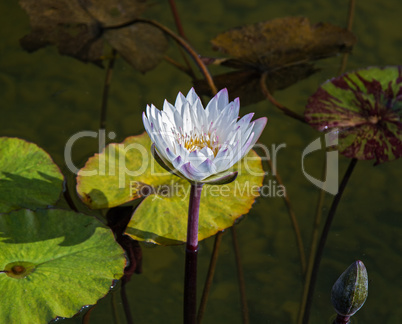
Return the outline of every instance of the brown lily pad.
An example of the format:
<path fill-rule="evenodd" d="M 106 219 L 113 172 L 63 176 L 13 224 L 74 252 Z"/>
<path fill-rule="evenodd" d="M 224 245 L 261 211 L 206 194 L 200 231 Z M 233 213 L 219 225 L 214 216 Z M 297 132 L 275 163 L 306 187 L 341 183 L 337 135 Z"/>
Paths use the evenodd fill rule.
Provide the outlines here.
<path fill-rule="evenodd" d="M 260 80 L 262 74 L 267 72 L 267 79 L 266 86 L 270 92 L 286 88 L 295 83 L 310 76 L 318 70 L 314 65 L 314 61 L 350 51 L 357 40 L 352 33 L 343 28 L 326 23 L 311 24 L 307 17 L 285 17 L 232 29 L 218 35 L 212 42 L 214 48 L 230 56 L 229 58 L 218 59 L 204 58 L 207 63 L 222 65 L 234 68 L 238 71 L 221 74 L 214 77 L 217 87 L 222 88 L 226 87 L 233 96 L 240 97 L 243 106 L 261 101 L 265 98 L 261 91 Z M 212 95 L 204 80 L 195 80 L 194 85 L 198 93 Z"/>
<path fill-rule="evenodd" d="M 212 42 L 214 48 L 232 57 L 220 64 L 237 67 L 247 65 L 253 66 L 259 69 L 267 70 L 277 67 L 285 67 L 289 65 L 302 64 L 312 61 L 336 55 L 336 54 L 350 51 L 356 42 L 355 36 L 350 32 L 343 28 L 326 23 L 319 23 L 312 25 L 307 17 L 286 17 L 233 29 L 218 35 Z"/>
<path fill-rule="evenodd" d="M 32 52 L 49 45 L 57 46 L 60 54 L 70 56 L 84 62 L 90 62 L 101 66 L 105 40 L 125 58 L 128 63 L 141 72 L 145 72 L 155 67 L 162 59 L 168 45 L 165 36 L 160 30 L 153 26 L 145 24 L 127 26 L 142 14 L 145 8 L 143 0 L 100 0 L 95 2 L 87 0 L 20 0 L 21 7 L 28 13 L 32 30 L 30 34 L 23 37 L 20 41 L 22 47 L 28 52 Z"/>

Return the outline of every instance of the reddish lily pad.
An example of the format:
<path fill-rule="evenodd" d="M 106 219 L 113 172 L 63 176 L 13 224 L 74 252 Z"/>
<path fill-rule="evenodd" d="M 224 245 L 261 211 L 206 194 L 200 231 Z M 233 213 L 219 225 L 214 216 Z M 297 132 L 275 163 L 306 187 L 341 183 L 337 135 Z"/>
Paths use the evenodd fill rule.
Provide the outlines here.
<path fill-rule="evenodd" d="M 101 154 L 97 154 L 89 159 L 83 169 L 79 171 L 77 178 L 77 191 L 82 200 L 91 208 L 105 208 L 117 206 L 141 197 L 146 197 L 137 208 L 126 230 L 126 234 L 135 239 L 165 245 L 182 243 L 186 241 L 187 216 L 190 184 L 186 181 L 165 170 L 155 162 L 150 152 L 151 142 L 147 134 L 143 134 L 127 138 L 122 144 L 109 144 Z M 259 193 L 259 189 L 262 185 L 264 174 L 260 159 L 254 151 L 250 151 L 244 159 L 233 167 L 233 171 L 239 171 L 237 179 L 232 183 L 224 185 L 204 185 L 201 201 L 199 227 L 199 240 L 203 239 L 213 235 L 219 231 L 232 226 L 236 219 L 248 212 Z M 105 170 L 94 175 L 89 172 Z"/>
<path fill-rule="evenodd" d="M 364 160 L 376 159 L 376 164 L 396 159 L 402 156 L 402 67 L 397 65 L 392 67 L 372 67 L 345 74 L 339 77 L 330 80 L 323 84 L 309 99 L 305 112 L 306 121 L 313 127 L 321 131 L 330 130 L 336 128 L 338 132 L 339 152 L 348 157 Z"/>

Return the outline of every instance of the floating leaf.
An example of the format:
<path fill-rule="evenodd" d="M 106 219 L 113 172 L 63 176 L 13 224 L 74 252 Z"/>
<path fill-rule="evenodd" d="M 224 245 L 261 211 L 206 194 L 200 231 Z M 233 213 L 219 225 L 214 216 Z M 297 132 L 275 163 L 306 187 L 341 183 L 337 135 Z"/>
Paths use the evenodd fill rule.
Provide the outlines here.
<path fill-rule="evenodd" d="M 166 51 L 167 45 L 166 40 L 162 32 L 156 28 L 148 24 L 142 23 L 136 23 L 136 24 L 128 27 L 116 29 L 110 29 L 105 31 L 104 37 L 114 49 L 116 49 L 125 60 L 137 70 L 143 72 L 149 71 L 159 64 L 163 57 L 163 53 Z"/>
<path fill-rule="evenodd" d="M 168 183 L 171 178 L 171 174 L 159 166 L 150 154 L 151 143 L 148 135 L 144 132 L 143 134 L 126 138 L 123 143 L 109 144 L 101 154 L 96 154 L 87 161 L 84 167 L 78 172 L 77 179 L 77 191 L 83 202 L 93 209 L 108 208 L 118 206 L 142 196 L 146 190 L 146 184 L 151 184 L 157 186 Z M 134 183 L 144 183 L 143 187 L 134 186 Z"/>
<path fill-rule="evenodd" d="M 125 263 L 124 253 L 120 246 L 115 242 L 112 232 L 93 217 L 64 210 L 48 209 L 34 212 L 29 210 L 20 210 L 0 215 L 0 276 L 1 298 L 0 317 L 4 323 L 16 323 L 20 324 L 45 323 L 56 317 L 71 317 L 75 314 L 85 305 L 90 305 L 94 304 L 109 291 L 114 280 L 118 279 L 122 276 Z"/>
<path fill-rule="evenodd" d="M 15 209 L 24 208 L 34 209 L 54 204 L 58 199 L 62 191 L 63 176 L 56 164 L 54 163 L 49 155 L 35 144 L 16 138 L 0 137 L 0 213 L 5 213 Z"/>
<path fill-rule="evenodd" d="M 232 57 L 224 59 L 209 60 L 208 62 L 231 67 L 241 70 L 236 72 L 221 74 L 213 78 L 219 88 L 228 88 L 230 93 L 239 97 L 243 105 L 259 102 L 265 98 L 262 94 L 260 83 L 261 75 L 266 72 L 267 76 L 266 85 L 270 92 L 286 88 L 318 71 L 311 62 L 340 53 L 350 51 L 357 40 L 354 35 L 345 29 L 326 23 L 311 24 L 307 18 L 301 17 L 286 17 L 233 29 L 220 34 L 212 41 L 213 47 Z M 205 80 L 196 80 L 194 85 L 198 93 L 211 95 Z"/>
<path fill-rule="evenodd" d="M 125 0 L 100 0 L 95 2 L 87 0 L 40 0 L 36 1 L 26 0 L 20 0 L 20 5 L 29 14 L 32 32 L 21 39 L 21 46 L 30 53 L 48 45 L 55 45 L 61 54 L 71 56 L 84 62 L 90 62 L 101 65 L 103 53 L 104 39 L 114 48 L 135 68 L 141 72 L 145 72 L 153 68 L 160 62 L 167 47 L 167 41 L 162 32 L 150 25 L 145 24 L 128 26 L 124 25 L 138 17 L 145 9 L 144 1 L 139 0 L 135 1 Z M 118 26 L 125 26 L 123 29 Z"/>
<path fill-rule="evenodd" d="M 114 26 L 122 24 L 132 20 L 142 14 L 146 8 L 145 4 L 145 0 L 95 0 L 97 1 L 89 0 L 75 0 L 75 2 L 79 5 L 92 17 L 106 27 Z M 54 2 L 54 0 L 45 0 L 48 2 Z M 67 3 L 72 3 L 74 1 L 70 1 Z"/>
<path fill-rule="evenodd" d="M 224 61 L 225 65 L 237 67 L 247 65 L 264 70 L 276 67 L 282 67 L 299 63 L 306 63 L 310 61 L 332 56 L 342 52 L 350 51 L 356 40 L 353 34 L 345 29 L 326 23 L 320 23 L 313 25 L 309 22 L 308 18 L 302 17 L 285 17 L 242 27 L 230 30 L 220 34 L 212 41 L 214 48 L 219 50 L 233 57 L 234 58 Z"/>
<path fill-rule="evenodd" d="M 104 208 L 116 206 L 140 197 L 146 197 L 137 208 L 128 226 L 126 233 L 136 240 L 143 240 L 160 244 L 176 244 L 184 242 L 186 238 L 187 219 L 190 184 L 186 181 L 171 174 L 159 166 L 150 153 L 151 142 L 147 134 L 130 137 L 120 144 L 109 144 L 101 154 L 97 154 L 88 160 L 84 168 L 79 171 L 77 179 L 77 191 L 82 200 L 92 208 Z M 253 151 L 251 151 L 238 166 L 234 167 L 233 171 L 239 171 L 239 175 L 233 183 L 225 185 L 204 185 L 201 201 L 199 227 L 199 239 L 201 240 L 233 225 L 236 219 L 247 213 L 259 193 L 264 174 L 259 156 Z M 91 175 L 95 170 L 97 174 Z"/>
<path fill-rule="evenodd" d="M 352 72 L 330 80 L 323 84 L 309 99 L 305 112 L 305 119 L 313 127 L 321 131 L 337 128 L 338 132 L 339 151 L 347 157 L 366 160 L 375 159 L 377 164 L 396 159 L 402 156 L 402 125 L 401 121 L 402 111 L 402 66 L 381 68 L 373 67 Z"/>

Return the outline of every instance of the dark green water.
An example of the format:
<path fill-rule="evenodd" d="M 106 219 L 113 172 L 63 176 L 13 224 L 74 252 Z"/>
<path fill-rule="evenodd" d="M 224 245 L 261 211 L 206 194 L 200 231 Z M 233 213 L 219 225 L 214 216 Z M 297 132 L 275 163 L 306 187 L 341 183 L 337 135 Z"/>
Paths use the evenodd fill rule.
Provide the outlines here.
<path fill-rule="evenodd" d="M 70 136 L 82 130 L 97 130 L 99 126 L 99 113 L 104 75 L 104 71 L 92 65 L 84 64 L 69 57 L 59 56 L 56 49 L 50 47 L 29 55 L 20 49 L 18 40 L 29 31 L 28 18 L 15 2 L 3 1 L 0 5 L 0 94 L 1 102 L 0 135 L 20 137 L 36 143 L 50 153 L 58 165 L 64 166 L 63 149 Z M 311 323 L 329 323 L 333 312 L 329 299 L 332 284 L 348 265 L 358 258 L 365 263 L 369 274 L 369 296 L 365 306 L 355 315 L 355 323 L 402 323 L 402 209 L 400 202 L 402 167 L 401 160 L 373 167 L 371 162 L 359 162 L 339 207 L 324 254 L 313 305 Z M 257 200 L 246 219 L 237 228 L 244 271 L 251 323 L 295 323 L 302 288 L 298 251 L 291 224 L 282 200 L 276 196 Z M 295 15 L 308 16 L 312 22 L 324 21 L 343 26 L 346 22 L 348 0 L 281 1 L 243 0 L 217 2 L 197 0 L 178 4 L 184 28 L 194 47 L 205 55 L 213 54 L 208 41 L 220 32 L 233 27 L 274 18 Z M 116 142 L 143 131 L 141 112 L 151 102 L 160 108 L 165 97 L 172 102 L 178 91 L 187 92 L 191 85 L 190 79 L 165 62 L 145 75 L 135 71 L 122 60 L 117 60 L 111 88 L 107 128 L 117 134 Z M 184 247 L 151 247 L 143 245 L 143 275 L 134 276 L 127 288 L 135 323 L 181 323 Z M 269 103 L 263 102 L 243 109 L 242 114 L 254 111 L 257 117 L 268 116 L 269 122 L 260 141 L 266 145 L 286 143 L 287 147 L 278 153 L 278 171 L 284 182 L 300 223 L 303 239 L 308 253 L 318 191 L 302 174 L 300 163 L 302 150 L 318 136 L 314 130 L 282 115 Z M 349 59 L 347 70 L 376 65 L 380 66 L 401 64 L 402 40 L 400 29 L 402 2 L 394 0 L 380 1 L 357 1 L 353 30 L 359 39 Z M 214 282 L 205 317 L 205 323 L 241 323 L 240 300 L 238 292 L 230 232 L 224 235 Z M 321 83 L 337 73 L 340 61 L 339 57 L 319 62 L 322 72 L 275 95 L 277 100 L 302 114 L 307 99 Z M 164 1 L 154 1 L 146 14 L 175 29 L 167 5 Z M 91 323 L 113 323 L 111 300 L 108 296 L 92 313 Z M 200 293 L 213 243 L 213 237 L 201 243 L 199 266 Z M 88 139 L 74 146 L 74 159 L 78 164 L 95 152 L 97 143 Z M 307 159 L 307 170 L 318 177 L 321 167 L 321 155 Z M 340 169 L 342 175 L 349 161 L 341 156 Z M 324 216 L 328 210 L 332 196 L 328 195 L 323 208 Z M 118 292 L 116 296 L 118 310 L 122 310 Z M 168 53 L 180 59 L 174 49 Z"/>

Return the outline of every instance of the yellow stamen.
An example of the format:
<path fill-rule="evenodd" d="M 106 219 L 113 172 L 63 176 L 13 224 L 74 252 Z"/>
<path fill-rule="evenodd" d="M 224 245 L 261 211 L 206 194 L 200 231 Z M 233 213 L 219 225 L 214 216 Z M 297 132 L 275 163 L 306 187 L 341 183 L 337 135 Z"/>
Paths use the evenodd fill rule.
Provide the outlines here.
<path fill-rule="evenodd" d="M 214 156 L 216 156 L 219 150 L 219 145 L 217 136 L 213 133 L 205 133 L 191 132 L 190 134 L 186 134 L 176 133 L 176 139 L 178 143 L 182 145 L 190 152 L 197 151 L 195 150 L 200 150 L 205 147 L 210 148 L 213 152 Z"/>

